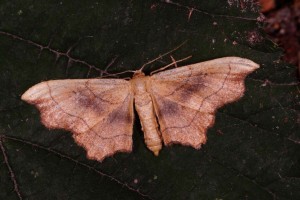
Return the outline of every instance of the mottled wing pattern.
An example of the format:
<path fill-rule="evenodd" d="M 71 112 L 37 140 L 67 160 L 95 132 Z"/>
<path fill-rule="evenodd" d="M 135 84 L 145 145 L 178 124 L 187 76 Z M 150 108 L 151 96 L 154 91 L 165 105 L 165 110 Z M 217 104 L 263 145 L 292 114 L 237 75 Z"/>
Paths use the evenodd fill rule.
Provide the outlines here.
<path fill-rule="evenodd" d="M 156 114 L 157 116 L 165 145 L 176 143 L 192 146 L 199 149 L 206 141 L 206 132 L 208 127 L 212 126 L 214 122 L 216 109 L 227 103 L 234 101 L 242 97 L 245 89 L 244 80 L 247 75 L 259 67 L 257 64 L 249 60 L 236 57 L 227 57 L 213 60 L 164 71 L 153 75 L 150 80 L 150 90 L 154 104 Z"/>
<path fill-rule="evenodd" d="M 42 123 L 47 127 L 51 129 L 65 129 L 71 131 L 76 142 L 85 148 L 87 152 L 87 156 L 91 159 L 95 159 L 101 161 L 106 157 L 118 152 L 130 152 L 132 149 L 132 130 L 134 114 L 133 113 L 133 96 L 129 82 L 125 80 L 115 79 L 70 79 L 68 80 L 54 80 L 40 83 L 32 87 L 23 94 L 22 99 L 35 106 L 40 110 Z"/>

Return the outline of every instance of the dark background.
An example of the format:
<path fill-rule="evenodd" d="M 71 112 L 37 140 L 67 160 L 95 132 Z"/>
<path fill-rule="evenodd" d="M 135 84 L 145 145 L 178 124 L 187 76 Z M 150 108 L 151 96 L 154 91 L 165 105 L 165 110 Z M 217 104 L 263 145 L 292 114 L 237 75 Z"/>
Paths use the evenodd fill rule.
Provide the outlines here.
<path fill-rule="evenodd" d="M 277 33 L 286 33 L 291 29 L 285 29 L 279 18 L 278 25 L 267 24 L 256 1 L 241 0 L 177 1 L 138 0 L 82 1 L 67 0 L 63 1 L 47 0 L 43 1 L 14 0 L 0 2 L 0 199 L 138 199 L 300 199 L 300 127 L 299 82 L 297 76 L 297 67 L 280 59 L 286 55 L 264 30 L 269 26 Z M 208 142 L 199 150 L 178 145 L 163 148 L 158 158 L 154 156 L 146 147 L 138 118 L 136 118 L 133 133 L 134 148 L 132 153 L 119 153 L 106 159 L 102 163 L 86 159 L 86 151 L 74 142 L 70 133 L 63 130 L 49 130 L 41 124 L 39 114 L 36 108 L 22 101 L 20 97 L 28 88 L 42 81 L 57 79 L 99 77 L 108 65 L 111 73 L 138 69 L 146 62 L 176 47 L 184 41 L 188 42 L 172 55 L 176 60 L 192 55 L 192 58 L 180 64 L 181 66 L 226 56 L 236 56 L 248 58 L 260 64 L 260 68 L 246 78 L 246 91 L 243 98 L 218 110 L 214 126 L 208 130 Z M 167 56 L 147 67 L 147 73 L 171 63 L 171 58 Z M 285 7 L 275 7 L 265 15 L 278 11 Z M 293 5 L 289 2 L 288 9 Z"/>

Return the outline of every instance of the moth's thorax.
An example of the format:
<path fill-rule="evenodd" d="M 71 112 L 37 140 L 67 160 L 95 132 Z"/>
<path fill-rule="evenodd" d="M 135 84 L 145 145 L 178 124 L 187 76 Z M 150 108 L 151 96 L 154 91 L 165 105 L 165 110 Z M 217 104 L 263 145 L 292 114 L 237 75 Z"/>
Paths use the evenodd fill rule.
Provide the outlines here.
<path fill-rule="evenodd" d="M 135 95 L 143 94 L 148 92 L 147 89 L 148 82 L 150 77 L 149 76 L 145 76 L 145 74 L 141 72 L 139 73 L 135 73 L 133 77 L 130 81 Z"/>

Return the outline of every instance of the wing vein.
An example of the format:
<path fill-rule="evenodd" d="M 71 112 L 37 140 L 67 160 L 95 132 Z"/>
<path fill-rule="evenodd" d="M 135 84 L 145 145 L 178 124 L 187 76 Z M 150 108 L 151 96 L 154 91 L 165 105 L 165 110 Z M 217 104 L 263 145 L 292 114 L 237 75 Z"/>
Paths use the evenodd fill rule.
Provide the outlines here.
<path fill-rule="evenodd" d="M 103 140 L 112 139 L 118 137 L 124 136 L 131 137 L 131 135 L 123 134 L 115 135 L 111 137 L 104 137 L 100 135 L 95 132 L 93 131 L 95 130 L 90 129 L 90 127 L 87 123 L 83 118 L 72 114 L 66 111 L 60 106 L 59 102 L 56 101 L 52 95 L 52 91 L 47 81 L 47 84 L 49 92 L 50 97 L 52 100 L 59 108 L 62 112 L 72 117 L 78 118 L 80 120 L 87 126 L 88 130 L 91 130 L 95 135 L 99 137 Z"/>
<path fill-rule="evenodd" d="M 215 94 L 216 94 L 223 89 L 223 88 L 228 76 L 230 75 L 231 69 L 230 64 L 229 66 L 229 70 L 220 88 L 216 91 L 205 97 L 202 101 L 200 105 L 198 110 L 202 107 L 204 102 L 209 98 Z M 162 129 L 161 132 L 165 132 L 167 129 L 182 128 L 188 127 L 188 126 L 192 124 L 195 119 L 196 115 L 197 117 L 198 112 L 196 112 L 196 113 L 193 117 L 188 125 L 183 127 L 178 127 L 174 126 L 170 127 L 166 127 L 163 131 Z M 216 107 L 215 110 L 217 109 Z"/>

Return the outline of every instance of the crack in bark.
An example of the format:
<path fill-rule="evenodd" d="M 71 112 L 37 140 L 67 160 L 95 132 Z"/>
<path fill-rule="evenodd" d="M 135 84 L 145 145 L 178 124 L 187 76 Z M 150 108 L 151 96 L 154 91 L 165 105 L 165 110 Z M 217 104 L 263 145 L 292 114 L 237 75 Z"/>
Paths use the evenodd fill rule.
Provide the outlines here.
<path fill-rule="evenodd" d="M 299 112 L 297 111 L 292 108 L 289 107 L 292 106 L 296 106 L 296 103 L 295 105 L 281 106 L 276 107 L 274 106 L 275 107 L 269 106 L 268 108 L 262 109 L 259 110 L 251 113 L 248 113 L 246 118 L 243 120 L 250 119 L 248 118 L 252 117 L 256 115 L 259 115 L 265 112 L 271 111 L 277 109 L 281 108 L 283 110 L 289 110 L 295 112 Z M 284 111 L 288 117 L 289 114 L 285 111 Z M 223 114 L 225 113 L 222 112 L 218 112 Z"/>
<path fill-rule="evenodd" d="M 21 41 L 36 47 L 40 49 L 40 51 L 39 55 L 43 50 L 47 50 L 56 55 L 56 61 L 57 61 L 59 57 L 63 56 L 68 58 L 67 69 L 70 67 L 70 63 L 73 62 L 81 64 L 90 68 L 89 69 L 87 76 L 88 77 L 92 69 L 98 72 L 100 76 L 106 73 L 106 71 L 100 69 L 94 65 L 87 62 L 86 61 L 75 58 L 70 55 L 70 52 L 78 42 L 69 48 L 67 52 L 63 52 L 58 50 L 53 49 L 50 47 L 51 41 L 45 46 L 28 39 L 23 38 L 17 35 L 2 31 L 0 31 L 0 34 L 13 38 L 13 39 Z M 109 63 L 108 67 L 112 65 L 116 58 L 115 58 Z"/>
<path fill-rule="evenodd" d="M 56 151 L 50 148 L 24 140 L 25 139 L 14 138 L 16 137 L 6 136 L 2 135 L 0 138 L 0 147 L 3 153 L 2 147 L 3 147 L 2 143 L 1 138 L 7 139 L 18 142 L 38 148 L 42 150 L 47 151 L 56 155 L 60 156 L 60 157 L 68 160 L 75 163 L 75 164 L 86 168 L 102 176 L 103 177 L 105 177 L 114 182 L 118 184 L 123 186 L 129 190 L 134 192 L 141 196 L 142 198 L 152 200 L 152 198 L 148 195 L 143 193 L 138 189 L 136 189 L 114 177 L 99 170 L 98 170 L 92 166 L 89 165 L 72 158 L 66 155 Z"/>
<path fill-rule="evenodd" d="M 211 155 L 208 152 L 207 154 L 208 156 L 218 164 L 228 170 L 233 172 L 237 173 L 237 175 L 242 177 L 248 181 L 252 183 L 262 190 L 266 192 L 273 197 L 274 200 L 278 198 L 275 193 L 268 188 L 266 187 L 264 187 L 257 183 L 257 181 L 254 181 L 256 180 L 252 178 L 244 174 L 243 174 L 238 170 L 233 167 L 229 166 L 226 165 L 221 162 L 215 157 Z"/>
<path fill-rule="evenodd" d="M 262 83 L 262 85 L 260 86 L 264 87 L 269 85 L 272 86 L 272 85 L 279 86 L 300 86 L 300 82 L 294 81 L 296 82 L 282 83 L 275 83 L 267 79 L 263 80 L 252 78 L 247 78 L 250 80 Z"/>
<path fill-rule="evenodd" d="M 15 173 L 14 172 L 8 160 L 7 154 L 5 148 L 3 144 L 3 138 L 5 138 L 5 136 L 1 135 L 0 136 L 0 148 L 2 152 L 4 160 L 4 162 L 6 165 L 10 174 L 11 181 L 12 181 L 14 186 L 14 190 L 16 193 L 19 199 L 22 200 L 23 198 L 20 191 L 18 183 L 16 179 Z"/>
<path fill-rule="evenodd" d="M 162 2 L 168 4 L 176 6 L 182 8 L 187 9 L 189 11 L 188 16 L 188 20 L 190 20 L 191 16 L 194 11 L 198 13 L 201 13 L 205 15 L 209 16 L 213 18 L 214 17 L 223 17 L 233 19 L 243 20 L 252 21 L 258 21 L 258 19 L 256 18 L 243 17 L 227 15 L 219 14 L 212 14 L 206 11 L 201 10 L 196 8 L 191 7 L 175 2 L 171 0 L 162 0 Z"/>
<path fill-rule="evenodd" d="M 278 137 L 281 135 L 279 135 L 275 132 L 273 132 L 269 130 L 268 130 L 256 125 L 255 123 L 255 125 L 248 121 L 244 119 L 239 118 L 223 112 L 218 111 L 218 113 L 222 114 L 235 119 L 242 122 L 247 124 L 264 132 L 266 132 L 276 136 Z"/>

